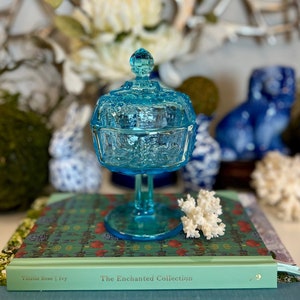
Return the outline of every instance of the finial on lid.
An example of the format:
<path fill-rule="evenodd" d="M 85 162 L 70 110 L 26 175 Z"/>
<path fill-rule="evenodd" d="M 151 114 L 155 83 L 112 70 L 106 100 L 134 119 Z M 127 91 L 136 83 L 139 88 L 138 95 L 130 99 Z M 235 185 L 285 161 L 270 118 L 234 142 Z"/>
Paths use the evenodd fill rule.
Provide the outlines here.
<path fill-rule="evenodd" d="M 151 71 L 153 70 L 154 66 L 154 61 L 152 55 L 148 51 L 143 48 L 141 48 L 134 52 L 130 58 L 130 63 L 132 72 L 136 75 L 137 78 L 149 77 Z"/>

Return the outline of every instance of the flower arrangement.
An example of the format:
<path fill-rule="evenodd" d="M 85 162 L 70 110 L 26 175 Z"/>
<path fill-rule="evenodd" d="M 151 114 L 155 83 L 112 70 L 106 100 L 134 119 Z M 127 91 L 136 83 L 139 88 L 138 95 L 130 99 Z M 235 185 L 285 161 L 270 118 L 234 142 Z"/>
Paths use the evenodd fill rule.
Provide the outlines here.
<path fill-rule="evenodd" d="M 224 41 L 242 34 L 243 28 L 248 32 L 248 26 L 241 28 L 235 24 L 222 21 L 222 15 L 231 1 L 216 0 L 216 4 L 205 10 L 211 1 L 186 0 L 182 1 L 148 0 L 116 0 L 112 1 L 100 0 L 55 0 L 33 1 L 37 5 L 43 7 L 43 11 L 52 17 L 50 24 L 45 28 L 35 28 L 29 33 L 13 36 L 12 26 L 18 12 L 24 1 L 20 0 L 14 0 L 7 11 L 0 11 L 0 18 L 5 17 L 5 22 L 0 22 L 0 92 L 7 92 L 13 96 L 18 95 L 17 100 L 19 109 L 34 111 L 43 116 L 51 130 L 61 126 L 61 115 L 65 113 L 71 102 L 78 101 L 82 102 L 95 101 L 98 97 L 99 89 L 105 86 L 117 85 L 132 76 L 128 63 L 128 58 L 138 48 L 142 47 L 148 49 L 153 55 L 160 71 L 164 71 L 172 75 L 171 82 L 178 82 L 178 75 L 170 66 L 174 60 L 187 59 L 192 59 L 193 55 L 209 51 L 221 45 Z M 67 2 L 72 8 L 70 13 L 63 14 L 61 9 Z M 0 96 L 0 104 L 5 101 Z M 49 4 L 54 8 L 49 9 Z"/>
<path fill-rule="evenodd" d="M 63 89 L 58 70 L 53 63 L 51 51 L 42 49 L 35 44 L 32 37 L 39 31 L 36 28 L 28 32 L 22 31 L 15 33 L 13 28 L 16 15 L 21 8 L 23 0 L 16 0 L 11 6 L 4 10 L 0 11 L 0 83 L 0 104 L 7 102 L 7 98 L 15 98 L 18 108 L 24 111 L 32 111 L 42 116 L 45 121 L 50 121 L 53 113 L 64 96 Z"/>
<path fill-rule="evenodd" d="M 196 201 L 192 196 L 188 194 L 186 200 L 182 199 L 178 199 L 178 204 L 181 209 L 186 215 L 181 218 L 183 225 L 183 230 L 188 238 L 199 238 L 201 230 L 203 234 L 209 241 L 212 238 L 224 235 L 225 231 L 225 225 L 219 217 L 222 213 L 222 208 L 220 204 L 220 199 L 217 197 L 215 197 L 215 192 L 202 189 L 200 189 Z"/>
<path fill-rule="evenodd" d="M 47 39 L 56 55 L 56 60 L 62 62 L 64 84 L 68 92 L 78 95 L 90 84 L 95 83 L 99 86 L 107 84 L 122 82 L 132 76 L 128 63 L 128 59 L 137 48 L 145 48 L 153 54 L 157 65 L 183 55 L 189 51 L 191 43 L 190 36 L 186 35 L 182 27 L 174 23 L 170 24 L 163 19 L 163 0 L 143 0 L 129 1 L 117 0 L 113 1 L 97 0 L 90 1 L 72 1 L 74 8 L 71 15 L 54 14 L 53 20 L 58 30 L 68 38 L 68 45 L 63 45 L 52 39 Z"/>

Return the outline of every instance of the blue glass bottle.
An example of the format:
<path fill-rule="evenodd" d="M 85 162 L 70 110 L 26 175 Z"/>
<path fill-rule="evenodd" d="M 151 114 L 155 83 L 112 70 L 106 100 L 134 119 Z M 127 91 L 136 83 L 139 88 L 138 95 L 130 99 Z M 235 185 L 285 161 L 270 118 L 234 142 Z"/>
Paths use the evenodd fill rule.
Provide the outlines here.
<path fill-rule="evenodd" d="M 153 184 L 153 175 L 177 170 L 187 163 L 194 147 L 196 126 L 196 117 L 189 97 L 183 94 L 161 86 L 157 81 L 148 79 L 154 65 L 154 61 L 150 53 L 146 50 L 141 48 L 134 53 L 130 59 L 131 69 L 136 76 L 136 80 L 128 81 L 119 89 L 113 91 L 101 97 L 98 101 L 91 120 L 91 125 L 94 147 L 100 164 L 112 171 L 135 176 L 135 195 L 132 203 L 121 205 L 111 211 L 105 220 L 106 227 L 109 232 L 120 238 L 136 240 L 155 240 L 167 238 L 181 231 L 180 212 L 176 209 L 172 209 L 159 203 L 154 203 Z M 141 178 L 147 176 L 146 186 Z"/>

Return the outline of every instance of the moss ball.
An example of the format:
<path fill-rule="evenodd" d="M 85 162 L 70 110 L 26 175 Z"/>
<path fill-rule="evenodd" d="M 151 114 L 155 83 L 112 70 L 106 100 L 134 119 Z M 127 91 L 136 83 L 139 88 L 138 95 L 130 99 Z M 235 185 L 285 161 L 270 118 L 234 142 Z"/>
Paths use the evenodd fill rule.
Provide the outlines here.
<path fill-rule="evenodd" d="M 195 77 L 190 77 L 183 81 L 181 85 L 177 89 L 177 90 L 186 94 L 190 97 L 196 114 L 200 114 L 201 113 L 210 116 L 214 113 L 216 109 L 219 102 L 219 92 L 217 87 L 214 82 L 210 79 L 202 76 L 193 76 Z"/>
<path fill-rule="evenodd" d="M 0 211 L 5 211 L 15 209 L 26 209 L 30 204 L 41 192 L 48 182 L 48 162 L 49 160 L 48 147 L 50 139 L 50 131 L 42 120 L 40 116 L 32 112 L 26 112 L 18 110 L 15 106 L 6 103 L 0 105 Z"/>

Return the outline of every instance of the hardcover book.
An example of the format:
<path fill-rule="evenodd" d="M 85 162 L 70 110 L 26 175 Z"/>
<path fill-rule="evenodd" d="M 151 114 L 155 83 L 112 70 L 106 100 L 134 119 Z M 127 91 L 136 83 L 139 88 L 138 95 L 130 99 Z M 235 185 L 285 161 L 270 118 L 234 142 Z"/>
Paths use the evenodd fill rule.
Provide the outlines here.
<path fill-rule="evenodd" d="M 226 225 L 225 235 L 220 237 L 209 240 L 202 236 L 197 239 L 188 239 L 183 232 L 174 237 L 161 241 L 138 242 L 118 239 L 107 232 L 104 226 L 104 216 L 115 206 L 129 200 L 126 195 L 77 194 L 73 195 L 57 194 L 50 198 L 48 203 L 29 234 L 7 268 L 7 290 L 105 290 L 178 289 L 277 288 L 277 265 L 248 216 L 235 193 L 218 193 L 223 209 L 222 220 Z M 182 194 L 156 194 L 157 201 L 177 205 L 177 199 L 182 198 Z"/>

